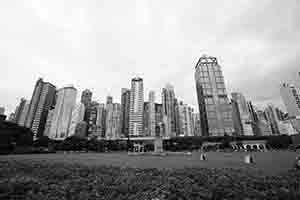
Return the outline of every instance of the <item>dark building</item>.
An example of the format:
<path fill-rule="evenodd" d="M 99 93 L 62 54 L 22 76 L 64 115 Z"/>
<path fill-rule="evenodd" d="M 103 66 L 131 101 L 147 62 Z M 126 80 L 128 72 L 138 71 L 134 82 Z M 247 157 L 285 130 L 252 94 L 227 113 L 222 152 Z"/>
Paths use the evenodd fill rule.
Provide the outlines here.
<path fill-rule="evenodd" d="M 159 126 L 159 124 L 163 122 L 163 108 L 162 104 L 155 103 L 155 122 L 156 124 L 154 125 Z"/>
<path fill-rule="evenodd" d="M 91 103 L 91 104 L 89 108 L 89 112 L 88 129 L 88 134 L 96 134 L 97 130 L 97 113 L 99 105 L 99 103 L 94 101 L 92 102 Z"/>
<path fill-rule="evenodd" d="M 107 96 L 106 100 L 106 104 L 112 104 L 113 102 L 113 97 L 111 96 Z"/>
<path fill-rule="evenodd" d="M 150 129 L 149 124 L 149 102 L 144 102 L 144 107 L 143 120 L 144 132 L 144 136 L 148 136 L 150 135 L 149 132 L 149 127 Z"/>
<path fill-rule="evenodd" d="M 92 92 L 88 89 L 86 89 L 82 92 L 81 97 L 81 103 L 83 103 L 85 107 L 86 107 L 91 104 L 92 98 Z"/>
<path fill-rule="evenodd" d="M 124 88 L 122 88 L 121 95 L 121 129 L 121 134 L 124 134 L 124 136 L 128 136 L 129 132 L 129 122 L 130 104 L 130 89 Z"/>
<path fill-rule="evenodd" d="M 20 102 L 16 110 L 15 111 L 15 123 L 18 123 L 19 121 L 23 111 L 26 103 L 26 99 L 22 98 L 21 98 Z"/>
<path fill-rule="evenodd" d="M 42 136 L 43 134 L 47 118 L 48 112 L 50 109 L 54 107 L 55 103 L 56 87 L 52 84 L 48 82 L 44 82 L 43 79 L 40 78 L 36 83 L 31 100 L 29 105 L 28 112 L 26 119 L 25 126 L 31 129 L 34 134 L 34 138 L 36 138 Z"/>

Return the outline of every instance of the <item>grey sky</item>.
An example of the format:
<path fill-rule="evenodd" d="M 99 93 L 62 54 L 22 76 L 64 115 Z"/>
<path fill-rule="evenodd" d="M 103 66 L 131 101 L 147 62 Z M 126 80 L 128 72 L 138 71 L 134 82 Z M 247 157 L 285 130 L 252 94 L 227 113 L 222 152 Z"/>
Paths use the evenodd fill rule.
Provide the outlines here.
<path fill-rule="evenodd" d="M 32 0 L 1 0 L 0 5 L 0 64 L 1 68 L 0 91 L 0 106 L 5 106 L 8 111 L 12 111 L 18 103 L 21 96 L 30 99 L 37 78 L 41 77 L 59 87 L 72 83 L 80 92 L 86 88 L 91 88 L 94 93 L 94 99 L 103 102 L 108 94 L 113 95 L 115 100 L 119 102 L 121 87 L 130 87 L 130 79 L 137 74 L 144 78 L 145 95 L 148 99 L 148 90 L 156 90 L 156 100 L 160 101 L 161 88 L 168 82 L 174 85 L 176 95 L 183 101 L 196 107 L 196 95 L 194 79 L 194 67 L 199 57 L 203 54 L 216 56 L 223 69 L 228 92 L 238 91 L 243 93 L 250 100 L 260 105 L 270 102 L 281 104 L 278 85 L 285 80 L 296 84 L 300 82 L 296 72 L 300 71 L 300 0 L 272 0 L 249 1 L 223 0 L 207 1 L 193 0 L 139 0 L 133 1 L 115 0 L 71 0 L 67 1 L 57 0 L 46 1 Z"/>

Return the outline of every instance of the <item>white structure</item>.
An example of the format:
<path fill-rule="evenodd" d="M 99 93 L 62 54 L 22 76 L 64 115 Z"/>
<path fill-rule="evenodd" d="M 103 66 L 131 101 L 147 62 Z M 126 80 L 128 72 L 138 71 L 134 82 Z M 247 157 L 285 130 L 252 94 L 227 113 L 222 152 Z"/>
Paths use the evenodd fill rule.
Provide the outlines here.
<path fill-rule="evenodd" d="M 70 125 L 69 127 L 68 136 L 72 136 L 75 135 L 76 129 L 77 124 L 82 121 L 84 120 L 85 108 L 84 104 L 82 103 L 77 104 L 73 109 L 72 112 Z"/>
<path fill-rule="evenodd" d="M 70 87 L 65 87 L 58 90 L 57 93 L 57 98 L 55 107 L 52 121 L 50 130 L 49 137 L 53 139 L 62 140 L 68 137 L 68 132 L 71 119 L 72 111 L 75 105 L 76 101 L 77 90 L 72 86 L 68 86 Z"/>
<path fill-rule="evenodd" d="M 106 105 L 106 130 L 105 135 L 106 139 L 119 139 L 121 134 L 121 105 L 118 103 L 110 103 Z"/>
<path fill-rule="evenodd" d="M 194 132 L 193 117 L 193 113 L 192 108 L 190 108 L 187 104 L 183 104 L 181 101 L 178 106 L 179 118 L 179 135 L 182 136 L 194 136 Z"/>
<path fill-rule="evenodd" d="M 148 103 L 149 109 L 149 116 L 148 121 L 149 119 L 148 123 L 150 136 L 155 136 L 155 123 L 156 125 L 155 116 L 155 93 L 154 91 L 150 91 L 149 94 L 149 105 Z"/>
<path fill-rule="evenodd" d="M 26 118 L 28 113 L 29 107 L 29 103 L 30 102 L 26 101 L 24 106 L 20 115 L 20 117 L 18 121 L 18 125 L 23 126 L 25 126 Z"/>
<path fill-rule="evenodd" d="M 129 124 L 129 135 L 136 136 L 142 136 L 143 134 L 143 122 L 144 102 L 144 98 L 143 79 L 138 77 L 137 77 L 132 79 L 131 83 L 130 102 Z"/>
<path fill-rule="evenodd" d="M 250 113 L 248 107 L 247 102 L 244 96 L 240 93 L 232 93 L 232 97 L 233 115 L 233 120 L 235 129 L 238 134 L 238 135 L 253 136 L 254 134 L 252 127 L 252 122 Z"/>
<path fill-rule="evenodd" d="M 44 136 L 48 136 L 49 137 L 50 130 L 51 126 L 54 113 L 54 108 L 53 110 L 49 110 L 48 113 L 46 123 L 45 125 Z"/>

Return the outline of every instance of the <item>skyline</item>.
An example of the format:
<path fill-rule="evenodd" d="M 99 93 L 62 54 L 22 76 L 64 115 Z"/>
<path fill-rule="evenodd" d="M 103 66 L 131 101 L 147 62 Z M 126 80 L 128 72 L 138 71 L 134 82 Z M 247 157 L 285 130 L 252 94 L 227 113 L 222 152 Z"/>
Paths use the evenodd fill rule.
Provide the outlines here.
<path fill-rule="evenodd" d="M 27 1 L 23 3 L 10 1 L 0 3 L 1 22 L 6 26 L 1 27 L 0 38 L 2 45 L 0 52 L 2 56 L 0 60 L 1 68 L 0 90 L 1 106 L 5 107 L 7 115 L 13 111 L 22 97 L 30 100 L 35 81 L 40 77 L 60 88 L 69 84 L 74 84 L 80 94 L 86 88 L 91 89 L 95 100 L 104 102 L 107 95 L 112 95 L 116 101 L 120 103 L 121 87 L 129 88 L 131 78 L 137 75 L 141 76 L 144 80 L 145 91 L 143 96 L 146 98 L 150 90 L 155 90 L 157 102 L 161 102 L 161 90 L 168 82 L 174 86 L 176 97 L 198 110 L 194 77 L 194 68 L 199 57 L 205 54 L 217 57 L 224 73 L 226 87 L 229 95 L 233 92 L 241 92 L 249 100 L 253 101 L 254 105 L 264 104 L 271 102 L 285 110 L 279 92 L 280 83 L 286 82 L 298 86 L 300 82 L 298 75 L 300 46 L 299 21 L 299 2 L 291 0 L 282 5 L 279 1 L 261 1 L 258 7 L 254 2 L 241 1 L 231 5 L 225 2 L 218 2 L 219 8 L 215 8 L 215 2 L 206 3 L 203 7 L 201 2 L 195 1 L 182 2 L 172 1 L 172 9 L 169 2 L 140 1 L 134 2 L 119 2 L 120 7 L 116 7 L 114 2 L 96 2 L 81 3 L 74 1 L 62 4 L 58 1 L 49 3 L 33 1 Z M 257 90 L 263 85 L 265 89 Z M 13 15 L 16 11 L 21 15 Z"/>

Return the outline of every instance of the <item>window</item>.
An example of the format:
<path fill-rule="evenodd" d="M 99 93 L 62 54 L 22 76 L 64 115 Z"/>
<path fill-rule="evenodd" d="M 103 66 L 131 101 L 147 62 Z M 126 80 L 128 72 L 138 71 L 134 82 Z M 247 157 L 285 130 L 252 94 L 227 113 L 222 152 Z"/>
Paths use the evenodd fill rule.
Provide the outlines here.
<path fill-rule="evenodd" d="M 227 104 L 228 102 L 227 103 L 227 98 L 221 97 L 219 99 L 219 104 Z"/>
<path fill-rule="evenodd" d="M 208 77 L 209 75 L 207 71 L 203 71 L 203 75 L 204 77 Z"/>
<path fill-rule="evenodd" d="M 214 68 L 215 71 L 220 71 L 220 66 L 219 65 L 215 65 Z"/>
<path fill-rule="evenodd" d="M 207 98 L 205 98 L 205 104 L 214 104 L 213 98 L 209 97 Z"/>
<path fill-rule="evenodd" d="M 225 89 L 225 85 L 222 83 L 217 83 L 217 88 L 221 89 Z"/>
<path fill-rule="evenodd" d="M 212 119 L 212 118 L 216 118 L 216 112 L 212 111 L 208 111 L 210 112 L 207 112 L 207 118 Z"/>
<path fill-rule="evenodd" d="M 223 77 L 216 77 L 216 82 L 219 83 L 223 84 L 224 80 L 223 82 Z"/>
<path fill-rule="evenodd" d="M 218 95 L 226 95 L 226 90 L 224 89 L 217 89 Z"/>
<path fill-rule="evenodd" d="M 206 88 L 208 89 L 204 89 L 204 95 L 212 95 L 212 89 L 210 88 Z"/>

